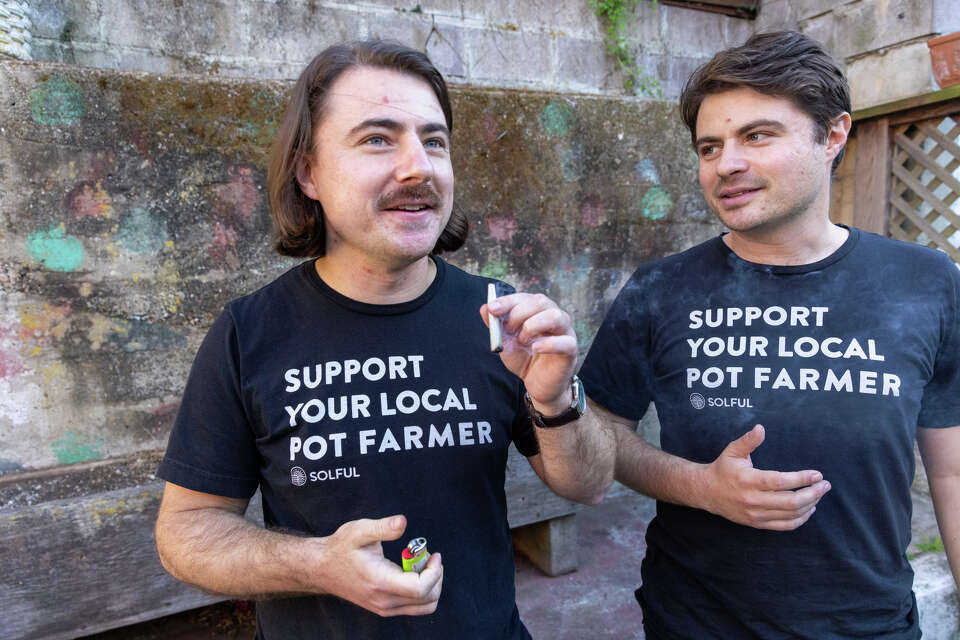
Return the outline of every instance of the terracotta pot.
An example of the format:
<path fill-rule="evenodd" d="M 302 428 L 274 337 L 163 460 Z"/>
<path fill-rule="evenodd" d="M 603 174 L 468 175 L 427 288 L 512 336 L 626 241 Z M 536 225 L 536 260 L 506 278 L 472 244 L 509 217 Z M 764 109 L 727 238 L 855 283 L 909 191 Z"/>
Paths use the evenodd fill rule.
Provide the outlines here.
<path fill-rule="evenodd" d="M 927 43 L 930 51 L 932 66 L 936 81 L 941 88 L 960 84 L 960 31 L 931 39 Z"/>

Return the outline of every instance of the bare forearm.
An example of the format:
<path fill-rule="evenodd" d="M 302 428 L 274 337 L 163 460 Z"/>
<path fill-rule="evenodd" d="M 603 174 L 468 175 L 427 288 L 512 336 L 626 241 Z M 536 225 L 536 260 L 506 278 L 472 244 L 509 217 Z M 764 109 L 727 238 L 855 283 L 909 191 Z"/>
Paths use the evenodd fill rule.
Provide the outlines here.
<path fill-rule="evenodd" d="M 158 519 L 156 533 L 158 550 L 164 567 L 178 579 L 219 594 L 250 597 L 296 593 L 322 593 L 318 575 L 310 569 L 319 566 L 317 559 L 322 554 L 323 540 L 319 538 L 304 538 L 263 529 L 238 514 L 214 507 L 161 515 Z"/>
<path fill-rule="evenodd" d="M 669 454 L 650 444 L 631 430 L 621 425 L 616 428 L 617 452 L 615 471 L 615 479 L 635 491 L 662 501 L 698 508 L 705 508 L 702 498 L 703 488 L 703 473 L 706 466 Z"/>
<path fill-rule="evenodd" d="M 941 535 L 956 585 L 960 592 L 960 475 L 929 475 L 928 478 L 936 515 Z"/>
<path fill-rule="evenodd" d="M 601 501 L 612 483 L 616 451 L 616 441 L 612 429 L 599 420 L 596 413 L 589 408 L 576 422 L 553 428 L 537 428 L 537 435 L 541 453 L 540 457 L 542 468 L 541 477 L 555 493 L 571 500 L 593 505 Z"/>

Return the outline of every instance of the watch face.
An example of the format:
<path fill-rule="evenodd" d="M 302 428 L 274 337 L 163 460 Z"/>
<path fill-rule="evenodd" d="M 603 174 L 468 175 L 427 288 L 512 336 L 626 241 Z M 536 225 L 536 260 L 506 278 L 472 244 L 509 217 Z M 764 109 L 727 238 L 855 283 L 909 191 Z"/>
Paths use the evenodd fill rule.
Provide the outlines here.
<path fill-rule="evenodd" d="M 586 408 L 586 395 L 581 381 L 578 376 L 574 376 L 574 381 L 575 405 L 577 410 L 580 415 L 584 415 Z"/>

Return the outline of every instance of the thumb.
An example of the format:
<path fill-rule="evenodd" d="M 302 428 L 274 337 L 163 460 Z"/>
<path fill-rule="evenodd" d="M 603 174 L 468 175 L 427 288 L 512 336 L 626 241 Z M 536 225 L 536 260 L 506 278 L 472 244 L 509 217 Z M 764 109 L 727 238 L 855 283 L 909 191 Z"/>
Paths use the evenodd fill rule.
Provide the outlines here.
<path fill-rule="evenodd" d="M 395 540 L 402 535 L 406 527 L 406 519 L 402 514 L 379 519 L 366 519 L 357 521 L 358 529 L 355 533 L 354 540 L 357 546 L 363 546 L 383 541 Z"/>
<path fill-rule="evenodd" d="M 765 431 L 762 425 L 758 424 L 752 429 L 744 435 L 728 444 L 724 451 L 725 455 L 738 458 L 749 458 L 750 454 L 765 440 Z"/>

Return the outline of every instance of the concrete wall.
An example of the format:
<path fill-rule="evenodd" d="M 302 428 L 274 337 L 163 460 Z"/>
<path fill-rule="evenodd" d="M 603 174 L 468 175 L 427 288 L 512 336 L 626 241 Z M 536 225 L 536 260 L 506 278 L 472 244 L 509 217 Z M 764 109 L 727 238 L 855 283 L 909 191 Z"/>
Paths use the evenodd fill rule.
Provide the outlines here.
<path fill-rule="evenodd" d="M 148 74 L 36 63 L 0 62 L 0 381 L 0 474 L 133 455 L 164 446 L 195 348 L 224 302 L 264 283 L 294 264 L 273 254 L 268 244 L 269 220 L 264 193 L 266 148 L 273 136 L 286 85 L 272 82 Z M 694 155 L 669 103 L 612 98 L 461 88 L 454 91 L 455 127 L 453 144 L 458 201 L 472 222 L 470 243 L 450 259 L 469 270 L 507 279 L 523 289 L 547 292 L 573 312 L 582 344 L 587 344 L 624 279 L 637 263 L 684 248 L 717 232 L 696 185 Z"/>
<path fill-rule="evenodd" d="M 295 78 L 308 60 L 325 46 L 348 38 L 393 37 L 427 51 L 450 82 L 482 86 L 624 96 L 623 75 L 605 49 L 606 23 L 594 15 L 587 0 L 426 0 L 346 2 L 307 0 L 32 0 L 32 58 L 112 69 L 134 69 L 163 73 L 189 72 L 218 76 L 289 80 Z M 960 29 L 960 0 L 763 0 L 754 21 L 641 0 L 627 21 L 627 33 L 644 76 L 660 84 L 660 93 L 632 89 L 640 98 L 676 98 L 690 72 L 720 49 L 740 43 L 756 31 L 796 28 L 819 40 L 847 67 L 856 110 L 938 89 L 932 79 L 926 39 Z"/>
<path fill-rule="evenodd" d="M 843 64 L 850 83 L 854 110 L 924 94 L 939 89 L 933 78 L 926 40 L 960 29 L 960 0 L 848 0 L 841 2 L 822 0 L 763 0 L 756 26 L 757 30 L 797 29 L 820 41 Z"/>
<path fill-rule="evenodd" d="M 477 86 L 623 95 L 623 77 L 606 51 L 605 24 L 594 15 L 587 0 L 373 0 L 362 2 L 299 0 L 32 0 L 34 19 L 33 58 L 104 68 L 203 73 L 213 76 L 243 76 L 283 80 L 295 78 L 309 59 L 325 46 L 348 38 L 391 37 L 425 50 L 450 82 Z M 752 31 L 752 24 L 746 20 L 641 1 L 628 25 L 645 74 L 660 81 L 664 98 L 676 97 L 690 71 L 711 56 L 715 48 L 741 42 Z"/>

